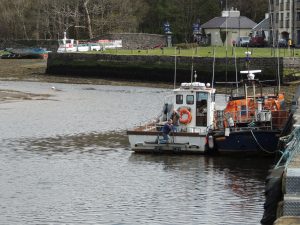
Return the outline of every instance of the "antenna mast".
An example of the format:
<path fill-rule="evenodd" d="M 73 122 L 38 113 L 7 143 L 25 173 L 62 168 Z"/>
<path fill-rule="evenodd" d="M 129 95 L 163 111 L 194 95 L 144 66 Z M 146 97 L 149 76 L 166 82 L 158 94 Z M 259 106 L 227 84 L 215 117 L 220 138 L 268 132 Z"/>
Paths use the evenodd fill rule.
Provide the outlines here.
<path fill-rule="evenodd" d="M 215 71 L 215 45 L 213 48 L 213 70 L 212 85 L 212 89 L 214 87 L 214 83 Z"/>
<path fill-rule="evenodd" d="M 192 53 L 193 51 L 192 56 L 192 60 L 191 73 L 191 84 L 193 80 L 193 70 L 194 70 L 193 66 L 193 62 L 194 52 L 192 47 Z"/>
<path fill-rule="evenodd" d="M 174 77 L 174 90 L 176 87 L 176 75 L 177 77 L 176 68 L 176 61 L 177 63 L 176 54 L 176 46 L 175 49 L 175 60 L 174 58 L 175 62 Z"/>

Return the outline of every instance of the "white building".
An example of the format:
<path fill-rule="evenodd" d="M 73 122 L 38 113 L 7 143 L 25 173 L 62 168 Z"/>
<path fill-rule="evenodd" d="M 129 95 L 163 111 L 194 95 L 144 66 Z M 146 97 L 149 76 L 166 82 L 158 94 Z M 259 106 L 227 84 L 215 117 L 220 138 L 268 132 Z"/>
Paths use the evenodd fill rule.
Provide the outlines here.
<path fill-rule="evenodd" d="M 231 45 L 238 40 L 239 37 L 245 36 L 249 36 L 252 31 L 252 28 L 257 25 L 255 22 L 248 18 L 244 16 L 240 16 L 240 11 L 232 9 L 231 10 L 223 11 L 221 17 L 216 17 L 205 23 L 202 26 L 208 38 L 208 43 L 212 45 L 220 46 L 224 44 Z M 225 35 L 227 30 L 227 37 L 224 43 L 222 42 L 221 35 L 222 31 Z"/>

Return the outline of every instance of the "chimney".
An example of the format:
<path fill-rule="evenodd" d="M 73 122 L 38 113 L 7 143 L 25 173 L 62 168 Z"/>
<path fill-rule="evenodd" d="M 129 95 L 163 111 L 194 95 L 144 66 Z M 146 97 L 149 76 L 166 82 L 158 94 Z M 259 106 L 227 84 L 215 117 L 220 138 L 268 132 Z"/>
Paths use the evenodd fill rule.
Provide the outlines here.
<path fill-rule="evenodd" d="M 269 17 L 269 13 L 265 13 L 265 19 L 268 19 Z"/>

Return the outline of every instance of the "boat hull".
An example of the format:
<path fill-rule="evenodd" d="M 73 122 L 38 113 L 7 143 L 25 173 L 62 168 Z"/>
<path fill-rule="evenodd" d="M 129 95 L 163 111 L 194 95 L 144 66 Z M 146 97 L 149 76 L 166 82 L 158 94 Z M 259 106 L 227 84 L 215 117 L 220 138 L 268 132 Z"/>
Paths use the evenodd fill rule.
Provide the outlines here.
<path fill-rule="evenodd" d="M 156 153 L 154 152 L 161 153 L 205 153 L 207 150 L 207 140 L 206 135 L 202 135 L 198 133 L 190 133 L 176 132 L 171 135 L 168 143 L 163 143 L 163 138 L 161 132 L 156 132 L 134 131 L 128 131 L 127 133 L 129 140 L 131 149 L 136 152 L 151 153 Z"/>
<path fill-rule="evenodd" d="M 9 54 L 3 55 L 2 54 L 1 59 L 46 59 L 48 58 L 48 54 L 44 53 L 46 54 Z"/>
<path fill-rule="evenodd" d="M 224 132 L 216 133 L 214 135 L 214 141 L 218 152 L 223 153 L 247 153 L 245 152 L 254 153 L 273 153 L 277 151 L 277 147 L 280 135 L 280 130 L 242 130 L 240 131 L 231 131 L 229 135 L 225 137 Z"/>

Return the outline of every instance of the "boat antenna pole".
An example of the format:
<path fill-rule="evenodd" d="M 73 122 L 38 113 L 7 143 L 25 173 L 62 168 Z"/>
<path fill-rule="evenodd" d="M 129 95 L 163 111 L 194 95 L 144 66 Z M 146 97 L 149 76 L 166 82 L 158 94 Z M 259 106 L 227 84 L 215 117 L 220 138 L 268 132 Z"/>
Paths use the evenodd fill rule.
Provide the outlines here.
<path fill-rule="evenodd" d="M 235 64 L 236 78 L 236 83 L 237 95 L 238 93 L 238 79 L 237 64 L 236 50 L 236 46 L 234 46 L 234 52 L 235 60 Z"/>
<path fill-rule="evenodd" d="M 216 54 L 215 45 L 213 48 L 213 69 L 212 84 L 212 89 L 214 87 L 214 83 L 215 73 L 215 52 Z"/>
<path fill-rule="evenodd" d="M 280 90 L 280 63 L 279 65 L 280 61 L 279 56 L 279 52 L 278 43 L 277 45 L 277 79 L 278 85 L 277 96 L 279 94 Z"/>
<path fill-rule="evenodd" d="M 225 77 L 227 83 L 228 81 L 228 40 L 227 38 L 228 32 L 227 28 L 228 30 L 228 22 L 227 20 L 230 15 L 230 12 L 228 11 L 227 0 L 226 1 L 226 8 L 227 14 L 225 18 L 226 32 L 226 36 L 225 41 L 226 43 L 225 47 L 226 45 L 226 66 Z M 226 95 L 227 93 L 227 89 L 228 85 L 226 85 Z"/>
<path fill-rule="evenodd" d="M 192 47 L 192 60 L 191 73 L 191 84 L 193 81 L 193 70 L 194 70 L 193 66 L 193 62 L 194 52 Z"/>
<path fill-rule="evenodd" d="M 176 54 L 177 50 L 175 46 L 175 55 L 174 59 L 175 63 L 173 64 L 175 64 L 174 75 L 174 90 L 176 87 L 176 75 L 177 77 L 176 70 L 176 61 L 177 63 Z"/>
<path fill-rule="evenodd" d="M 272 12 L 271 5 L 271 1 L 269 0 L 268 2 L 269 6 L 269 10 L 270 24 L 272 36 L 272 46 L 274 50 L 275 44 L 275 33 L 273 17 L 271 13 Z M 277 81 L 278 87 L 277 91 L 278 93 L 276 94 L 279 94 L 280 90 L 280 67 L 279 62 L 280 64 L 279 55 L 278 42 L 277 44 L 277 48 L 276 46 L 277 54 Z"/>

